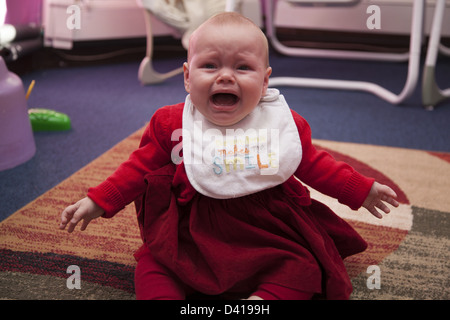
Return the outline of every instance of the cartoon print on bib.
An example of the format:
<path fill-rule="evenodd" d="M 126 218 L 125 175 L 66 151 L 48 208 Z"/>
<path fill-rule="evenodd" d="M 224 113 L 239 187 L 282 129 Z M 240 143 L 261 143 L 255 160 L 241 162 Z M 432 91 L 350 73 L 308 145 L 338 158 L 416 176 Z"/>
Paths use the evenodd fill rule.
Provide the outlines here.
<path fill-rule="evenodd" d="M 271 138 L 269 141 L 267 129 L 255 130 L 251 129 L 246 131 L 240 130 L 226 130 L 226 136 L 222 139 L 216 139 L 214 142 L 213 172 L 218 175 L 230 173 L 233 170 L 257 170 L 262 175 L 271 175 L 277 173 L 279 165 L 279 147 L 278 143 L 279 137 L 279 129 L 271 129 Z M 268 144 L 271 140 L 270 150 Z"/>

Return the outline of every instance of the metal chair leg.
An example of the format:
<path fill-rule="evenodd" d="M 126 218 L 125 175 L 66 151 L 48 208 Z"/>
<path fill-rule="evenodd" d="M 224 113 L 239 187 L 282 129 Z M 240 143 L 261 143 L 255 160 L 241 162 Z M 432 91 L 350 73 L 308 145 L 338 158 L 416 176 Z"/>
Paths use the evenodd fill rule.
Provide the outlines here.
<path fill-rule="evenodd" d="M 433 110 L 437 104 L 450 97 L 450 88 L 443 90 L 440 89 L 436 81 L 435 75 L 435 71 L 437 56 L 439 51 L 445 54 L 450 54 L 450 50 L 442 45 L 440 43 L 442 25 L 445 7 L 445 0 L 437 0 L 434 15 L 432 27 L 430 32 L 430 36 L 425 64 L 423 72 L 422 85 L 422 104 L 426 110 Z"/>
<path fill-rule="evenodd" d="M 356 59 L 388 60 L 393 61 L 400 61 L 405 58 L 409 59 L 407 80 L 403 89 L 400 94 L 396 94 L 374 83 L 362 81 L 335 80 L 291 77 L 275 77 L 270 80 L 270 86 L 289 86 L 310 87 L 330 89 L 349 90 L 364 91 L 369 92 L 393 104 L 400 104 L 412 94 L 417 85 L 419 75 L 420 61 L 420 54 L 423 31 L 423 26 L 424 0 L 414 0 L 411 28 L 410 46 L 409 51 L 406 55 L 350 52 L 339 52 L 331 50 L 322 50 L 291 48 L 283 46 L 278 40 L 275 35 L 273 19 L 274 15 L 273 4 L 274 0 L 267 0 L 266 6 L 267 32 L 268 30 L 271 42 L 274 48 L 285 54 L 294 56 L 296 55 L 320 57 Z"/>
<path fill-rule="evenodd" d="M 138 73 L 138 78 L 143 85 L 150 84 L 155 84 L 163 82 L 167 79 L 183 72 L 183 67 L 181 67 L 166 73 L 160 73 L 154 70 L 152 62 L 153 44 L 153 38 L 151 22 L 151 15 L 149 11 L 144 9 L 143 11 L 144 13 L 146 27 L 147 33 L 147 39 L 146 56 L 142 61 L 139 68 Z"/>

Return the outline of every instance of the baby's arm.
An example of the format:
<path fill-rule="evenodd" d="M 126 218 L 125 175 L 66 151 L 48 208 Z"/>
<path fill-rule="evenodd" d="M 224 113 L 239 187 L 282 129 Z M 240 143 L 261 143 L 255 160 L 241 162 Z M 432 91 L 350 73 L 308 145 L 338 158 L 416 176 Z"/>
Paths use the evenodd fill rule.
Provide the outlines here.
<path fill-rule="evenodd" d="M 82 220 L 81 230 L 85 230 L 90 221 L 101 216 L 105 218 L 110 218 L 145 191 L 146 183 L 144 179 L 145 175 L 151 171 L 159 168 L 171 161 L 171 132 L 168 128 L 171 119 L 173 118 L 171 112 L 176 113 L 181 120 L 182 110 L 182 105 L 177 106 L 170 106 L 159 109 L 154 115 L 144 132 L 138 149 L 131 154 L 128 160 L 124 162 L 104 181 L 97 186 L 89 189 L 87 197 L 68 207 L 61 213 L 61 220 L 60 229 L 65 229 L 68 225 L 68 233 L 72 232 L 77 224 Z"/>
<path fill-rule="evenodd" d="M 69 206 L 62 212 L 61 217 L 61 222 L 59 228 L 63 231 L 68 225 L 68 232 L 71 233 L 79 222 L 83 220 L 81 227 L 81 231 L 84 231 L 89 223 L 93 220 L 101 216 L 104 212 L 102 208 L 98 206 L 95 202 L 88 197 L 85 197 L 79 201 L 74 204 Z"/>
<path fill-rule="evenodd" d="M 391 188 L 385 185 L 381 185 L 372 178 L 365 177 L 359 173 L 353 168 L 344 162 L 335 160 L 330 154 L 325 151 L 316 149 L 312 143 L 311 136 L 311 130 L 307 122 L 299 115 L 293 112 L 294 118 L 298 127 L 303 149 L 302 161 L 295 175 L 303 182 L 314 188 L 322 193 L 337 199 L 354 210 L 358 209 L 362 206 L 366 208 L 371 214 L 378 218 L 383 217 L 377 208 L 386 213 L 390 211 L 385 203 L 391 204 L 395 207 L 399 206 L 396 200 L 397 195 Z"/>
<path fill-rule="evenodd" d="M 397 196 L 395 192 L 389 187 L 385 185 L 379 184 L 378 182 L 374 182 L 370 191 L 362 206 L 366 208 L 370 213 L 376 217 L 381 219 L 382 217 L 381 213 L 376 209 L 378 208 L 387 214 L 391 210 L 386 206 L 385 202 L 395 207 L 399 207 L 399 203 L 396 200 Z"/>

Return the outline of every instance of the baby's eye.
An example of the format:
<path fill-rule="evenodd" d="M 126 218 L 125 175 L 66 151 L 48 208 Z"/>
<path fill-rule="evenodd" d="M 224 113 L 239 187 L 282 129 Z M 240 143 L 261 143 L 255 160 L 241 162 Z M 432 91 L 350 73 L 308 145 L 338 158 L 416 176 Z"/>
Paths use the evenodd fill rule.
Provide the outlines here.
<path fill-rule="evenodd" d="M 215 65 L 211 63 L 207 63 L 203 65 L 203 68 L 208 69 L 214 69 L 215 67 Z"/>
<path fill-rule="evenodd" d="M 251 67 L 247 65 L 242 65 L 238 67 L 238 70 L 247 71 L 247 70 L 251 70 Z"/>

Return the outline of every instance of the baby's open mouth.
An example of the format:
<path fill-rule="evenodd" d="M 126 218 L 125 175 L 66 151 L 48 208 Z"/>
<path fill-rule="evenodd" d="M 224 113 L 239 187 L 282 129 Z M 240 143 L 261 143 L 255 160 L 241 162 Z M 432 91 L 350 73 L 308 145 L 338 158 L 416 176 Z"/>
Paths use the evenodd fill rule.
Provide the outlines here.
<path fill-rule="evenodd" d="M 212 101 L 215 105 L 222 106 L 230 106 L 234 105 L 239 101 L 239 97 L 237 95 L 229 93 L 217 93 L 212 96 Z"/>

